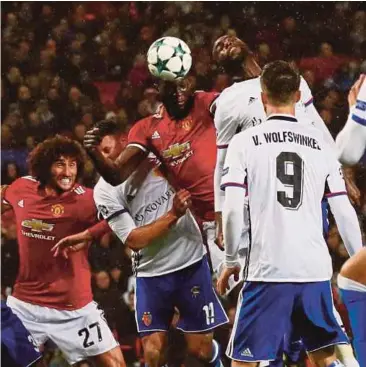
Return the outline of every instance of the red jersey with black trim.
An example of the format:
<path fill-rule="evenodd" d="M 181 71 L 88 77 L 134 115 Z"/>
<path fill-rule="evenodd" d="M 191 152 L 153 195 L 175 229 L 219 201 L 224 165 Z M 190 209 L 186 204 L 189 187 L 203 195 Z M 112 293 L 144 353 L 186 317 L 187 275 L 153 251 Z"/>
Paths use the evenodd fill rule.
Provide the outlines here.
<path fill-rule="evenodd" d="M 97 213 L 93 198 L 93 190 L 89 189 L 77 184 L 73 189 L 57 197 L 47 196 L 39 187 L 39 182 L 29 176 L 17 179 L 5 191 L 5 201 L 11 205 L 15 213 L 17 228 L 17 236 L 19 247 L 19 271 L 14 289 L 13 296 L 25 302 L 63 310 L 73 310 L 81 308 L 92 301 L 91 276 L 86 249 L 70 254 L 68 260 L 61 257 L 54 257 L 50 250 L 58 241 L 66 236 L 83 231 L 97 222 Z"/>
<path fill-rule="evenodd" d="M 179 187 L 186 189 L 191 193 L 194 211 L 201 220 L 214 220 L 214 201 L 213 178 L 216 159 L 216 133 L 212 117 L 210 113 L 210 106 L 219 94 L 215 92 L 196 92 L 194 96 L 194 105 L 187 118 L 177 121 L 171 118 L 162 104 L 158 113 L 138 121 L 131 129 L 128 138 L 128 145 L 135 145 L 146 151 L 151 151 L 159 158 L 172 174 Z"/>

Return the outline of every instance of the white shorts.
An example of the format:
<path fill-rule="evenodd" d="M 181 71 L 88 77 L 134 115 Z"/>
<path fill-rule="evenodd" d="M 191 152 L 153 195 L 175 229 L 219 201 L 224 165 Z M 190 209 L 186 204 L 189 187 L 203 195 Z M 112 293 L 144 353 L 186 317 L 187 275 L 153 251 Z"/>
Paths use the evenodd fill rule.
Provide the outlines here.
<path fill-rule="evenodd" d="M 103 311 L 97 308 L 97 302 L 91 302 L 82 308 L 77 310 L 70 311 L 66 310 L 65 311 L 32 304 L 21 301 L 15 297 L 9 296 L 7 299 L 7 304 L 12 310 L 16 314 L 33 337 L 37 345 L 41 347 L 49 338 L 56 344 L 63 353 L 69 364 L 74 364 L 90 357 L 99 355 L 115 348 L 118 344 L 108 326 L 103 314 Z"/>

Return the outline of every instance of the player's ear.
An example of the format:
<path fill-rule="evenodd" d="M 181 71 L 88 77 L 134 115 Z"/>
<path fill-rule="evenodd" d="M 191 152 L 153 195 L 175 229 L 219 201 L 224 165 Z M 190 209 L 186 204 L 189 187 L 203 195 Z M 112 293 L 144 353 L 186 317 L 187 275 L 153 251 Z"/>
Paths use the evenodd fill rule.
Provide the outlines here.
<path fill-rule="evenodd" d="M 295 103 L 299 102 L 301 97 L 301 92 L 299 89 L 297 92 L 296 90 L 295 97 Z"/>

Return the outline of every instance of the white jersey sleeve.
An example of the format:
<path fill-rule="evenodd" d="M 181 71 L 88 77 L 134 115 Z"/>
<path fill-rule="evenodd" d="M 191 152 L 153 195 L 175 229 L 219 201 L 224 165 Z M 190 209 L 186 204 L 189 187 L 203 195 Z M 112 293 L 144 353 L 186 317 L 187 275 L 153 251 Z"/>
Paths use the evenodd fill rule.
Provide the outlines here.
<path fill-rule="evenodd" d="M 342 130 L 338 135 L 336 139 L 336 143 L 339 155 L 339 160 L 343 163 L 352 165 L 357 163 L 361 158 L 365 151 L 366 147 L 366 82 L 363 81 L 356 103 L 356 105 L 351 108 L 346 124 Z"/>
<path fill-rule="evenodd" d="M 312 93 L 307 83 L 303 77 L 301 77 L 300 82 L 301 101 L 305 108 L 306 114 L 311 121 L 315 128 L 321 131 L 323 135 L 323 139 L 332 147 L 332 149 L 336 150 L 335 143 L 333 138 L 329 130 L 313 104 L 313 98 Z"/>
<path fill-rule="evenodd" d="M 223 209 L 223 229 L 225 248 L 225 254 L 226 258 L 225 262 L 227 267 L 237 266 L 239 257 L 238 254 L 243 233 L 248 229 L 244 228 L 245 196 L 246 186 L 245 181 L 246 177 L 245 158 L 245 151 L 239 144 L 237 137 L 234 137 L 230 143 L 223 173 L 221 189 L 225 191 L 225 197 Z"/>
<path fill-rule="evenodd" d="M 300 85 L 299 89 L 301 93 L 301 100 L 305 107 L 306 107 L 310 106 L 313 102 L 313 98 L 312 93 L 307 83 L 303 77 L 301 77 L 300 80 Z"/>
<path fill-rule="evenodd" d="M 249 104 L 255 99 L 247 94 L 253 91 L 252 87 L 253 83 L 257 92 L 259 79 L 256 79 L 235 84 L 225 90 L 216 101 L 216 109 L 214 119 L 217 137 L 216 142 L 218 151 L 215 169 L 214 180 L 215 208 L 215 212 L 221 212 L 224 195 L 220 189 L 222 172 L 228 146 L 233 137 L 239 132 L 255 124 L 250 113 L 248 113 Z"/>
<path fill-rule="evenodd" d="M 329 147 L 330 151 L 328 156 L 329 168 L 329 172 L 326 181 L 326 185 L 325 196 L 328 200 L 329 205 L 335 219 L 339 232 L 348 252 L 350 256 L 354 255 L 362 246 L 362 237 L 357 215 L 349 200 L 347 193 L 342 171 L 339 163 L 334 155 L 331 147 Z"/>
<path fill-rule="evenodd" d="M 98 216 L 106 220 L 113 231 L 123 243 L 125 243 L 129 235 L 136 227 L 135 222 L 126 208 L 123 199 L 119 192 L 120 185 L 115 187 L 109 184 L 101 177 L 94 189 L 94 199 L 98 212 Z"/>
<path fill-rule="evenodd" d="M 231 92 L 233 87 L 229 88 L 222 93 L 216 102 L 216 108 L 214 120 L 217 134 L 216 142 L 217 146 L 217 156 L 214 177 L 215 212 L 221 212 L 224 198 L 223 192 L 220 190 L 221 178 L 227 150 L 229 143 L 236 133 L 240 128 L 240 118 L 237 109 L 237 98 L 235 98 L 235 94 Z"/>

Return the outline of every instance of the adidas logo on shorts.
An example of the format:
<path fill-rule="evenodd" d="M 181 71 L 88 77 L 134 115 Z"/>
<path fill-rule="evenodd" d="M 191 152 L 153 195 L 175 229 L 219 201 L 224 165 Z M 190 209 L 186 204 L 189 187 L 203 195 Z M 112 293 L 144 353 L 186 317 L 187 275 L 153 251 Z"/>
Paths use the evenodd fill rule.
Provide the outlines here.
<path fill-rule="evenodd" d="M 243 356 L 249 357 L 253 357 L 253 356 L 249 348 L 247 348 L 240 354 Z"/>

